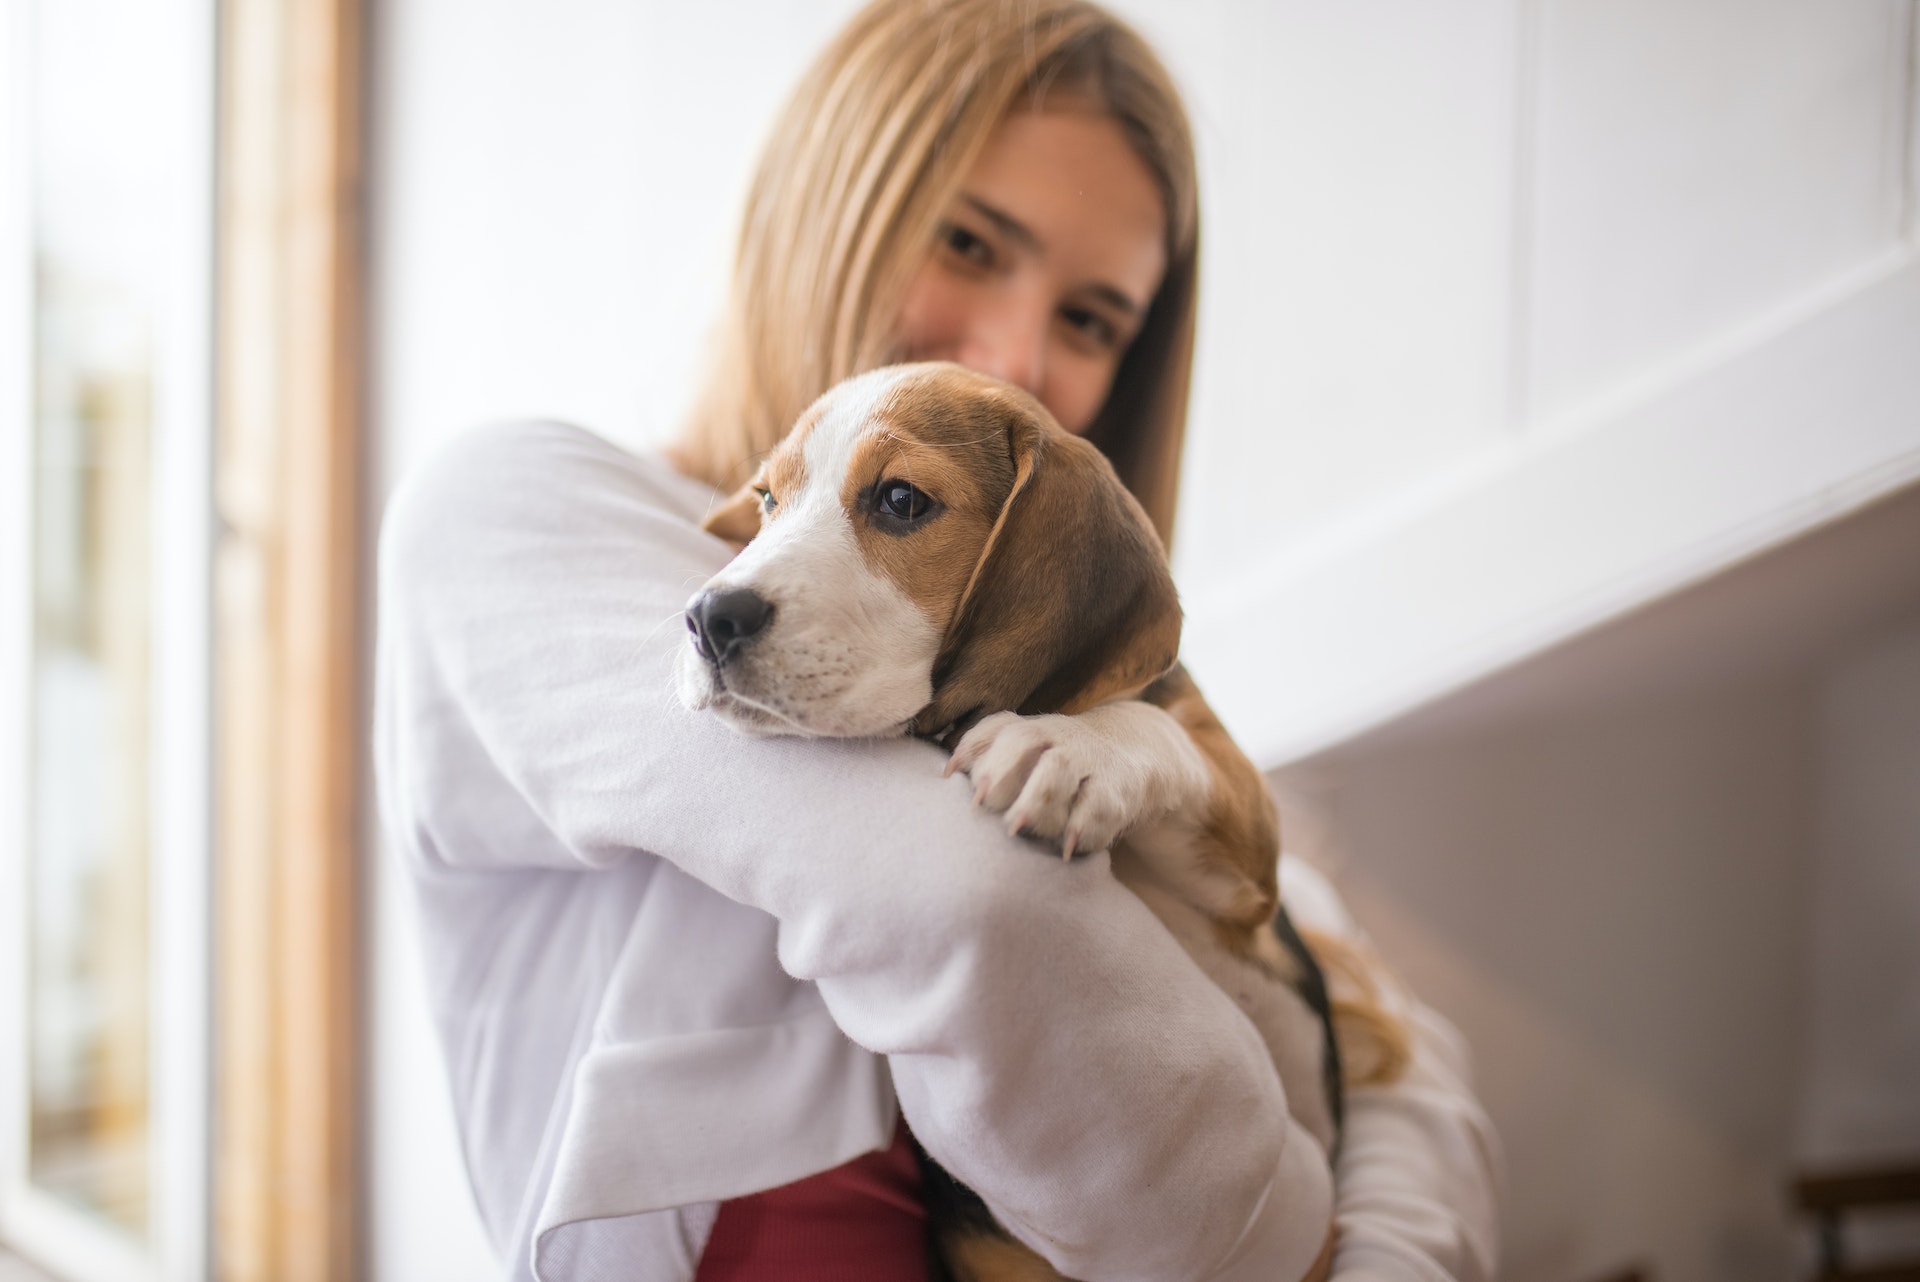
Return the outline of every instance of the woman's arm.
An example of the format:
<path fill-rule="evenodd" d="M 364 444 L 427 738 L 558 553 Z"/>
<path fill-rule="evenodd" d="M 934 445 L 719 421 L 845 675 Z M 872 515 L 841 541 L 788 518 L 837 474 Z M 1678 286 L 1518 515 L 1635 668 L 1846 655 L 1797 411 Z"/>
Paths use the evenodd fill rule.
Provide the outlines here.
<path fill-rule="evenodd" d="M 437 876 L 528 866 L 588 872 L 649 852 L 777 920 L 780 964 L 816 984 L 835 1020 L 856 1043 L 891 1056 L 897 1093 L 923 1143 L 984 1195 L 1001 1220 L 1073 1277 L 1202 1277 L 1228 1260 L 1282 1278 L 1301 1274 L 1323 1241 L 1331 1193 L 1316 1149 L 1286 1123 L 1284 1102 L 1257 1037 L 1100 859 L 1063 866 L 969 809 L 963 783 L 942 778 L 942 755 L 915 741 L 842 743 L 747 739 L 679 707 L 670 684 L 684 601 L 729 555 L 695 527 L 704 491 L 575 428 L 530 424 L 471 433 L 430 463 L 396 495 L 381 539 L 380 748 L 386 818 Z"/>
<path fill-rule="evenodd" d="M 1469 1052 L 1459 1033 L 1440 1015 L 1396 987 L 1388 987 L 1382 998 L 1408 1030 L 1411 1056 L 1406 1072 L 1389 1084 L 1348 1089 L 1345 1132 L 1336 1167 L 1336 1222 L 1339 1234 L 1331 1282 L 1487 1282 L 1495 1276 L 1498 1243 L 1497 1196 L 1500 1179 L 1499 1145 L 1493 1127 L 1472 1090 Z M 1282 860 L 1281 892 L 1297 924 L 1365 946 L 1365 938 L 1326 879 L 1305 861 L 1291 855 Z"/>
<path fill-rule="evenodd" d="M 1349 1088 L 1346 1132 L 1336 1167 L 1336 1216 L 1340 1231 L 1332 1280 L 1404 1279 L 1408 1282 L 1482 1282 L 1493 1275 L 1498 1142 L 1472 1091 L 1465 1043 L 1441 1016 L 1392 987 L 1378 998 L 1404 1030 L 1409 1056 L 1406 1070 L 1388 1085 Z M 1272 853 L 1278 849 L 1278 818 L 1258 771 L 1233 742 L 1183 669 L 1177 667 L 1124 709 L 1134 718 L 1163 716 L 1170 732 L 1184 735 L 1213 773 L 1194 782 L 1245 799 L 1238 805 L 1211 805 L 1206 826 L 1248 887 L 1248 908 L 1262 921 L 1271 917 L 1280 890 Z M 1203 796 L 1173 801 L 1181 775 L 1157 782 L 1154 773 L 1165 747 L 1135 729 L 1104 741 L 1111 755 L 1100 764 L 1125 782 L 1119 790 L 1130 799 L 1160 797 L 1159 807 L 1205 804 Z M 1288 910 L 1302 926 L 1366 947 L 1363 936 L 1327 882 L 1297 857 L 1283 861 Z M 1013 741 L 1022 770 L 1036 770 L 1029 742 L 1061 733 L 1057 718 L 1011 718 L 1032 728 L 1032 738 Z M 988 778 L 989 804 L 1022 814 L 1013 797 L 1023 776 L 1014 781 Z M 994 724 L 984 721 L 954 755 L 962 769 L 977 759 Z M 1093 727 L 1100 709 L 1070 719 Z"/>

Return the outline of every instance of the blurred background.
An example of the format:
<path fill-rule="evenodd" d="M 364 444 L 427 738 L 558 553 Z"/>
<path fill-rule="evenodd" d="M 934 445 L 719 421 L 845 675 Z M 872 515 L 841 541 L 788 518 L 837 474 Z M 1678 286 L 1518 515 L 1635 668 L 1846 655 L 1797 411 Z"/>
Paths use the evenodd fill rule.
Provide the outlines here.
<path fill-rule="evenodd" d="M 1290 848 L 1328 867 L 1411 986 L 1464 1029 L 1507 1156 L 1503 1277 L 1518 1282 L 1789 1280 L 1818 1268 L 1797 1178 L 1920 1167 L 1920 17 L 1900 0 L 1120 0 L 1181 81 L 1200 145 L 1205 230 L 1200 345 L 1177 554 L 1191 667 L 1281 797 Z M 0 6 L 0 1257 L 0 1277 L 477 1279 L 496 1275 L 462 1172 L 399 871 L 382 860 L 365 759 L 372 544 L 385 494 L 428 450 L 470 423 L 526 415 L 570 419 L 640 449 L 674 432 L 720 295 L 748 167 L 775 109 L 852 0 L 691 5 L 642 0 L 5 0 Z M 1920 1253 L 1913 1210 L 1848 1224 L 1853 1257 Z"/>

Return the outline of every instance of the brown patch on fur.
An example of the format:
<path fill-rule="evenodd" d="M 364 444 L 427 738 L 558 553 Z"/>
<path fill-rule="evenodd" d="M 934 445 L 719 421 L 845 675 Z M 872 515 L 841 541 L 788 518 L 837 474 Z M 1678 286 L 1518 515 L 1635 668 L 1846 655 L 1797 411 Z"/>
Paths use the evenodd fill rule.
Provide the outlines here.
<path fill-rule="evenodd" d="M 1145 515 L 1095 446 L 1064 432 L 1032 397 L 989 383 L 1021 411 L 1007 419 L 1005 445 L 1014 470 L 1013 486 L 986 541 L 935 665 L 935 699 L 914 722 L 918 733 L 956 736 L 980 717 L 1001 710 L 1074 713 L 1137 692 L 1172 665 L 1178 650 L 1180 610 L 1163 551 Z"/>
<path fill-rule="evenodd" d="M 765 518 L 765 505 L 760 490 L 770 492 L 778 500 L 781 495 L 797 493 L 806 479 L 803 440 L 819 421 L 827 406 L 824 396 L 806 411 L 776 449 L 756 470 L 751 480 L 705 518 L 702 529 L 742 548 L 758 534 Z"/>
<path fill-rule="evenodd" d="M 995 387 L 940 367 L 903 379 L 875 411 L 875 428 L 857 445 L 840 494 L 862 554 L 875 571 L 895 583 L 943 634 L 949 626 L 1014 482 L 1014 468 L 1005 446 L 1009 420 L 1025 409 Z M 909 482 L 939 504 L 940 510 L 923 524 L 905 532 L 892 531 L 873 511 L 874 486 L 893 479 Z"/>
<path fill-rule="evenodd" d="M 760 530 L 763 506 L 760 495 L 750 487 L 744 487 L 707 515 L 701 526 L 703 530 L 720 538 L 740 549 L 752 540 Z"/>
<path fill-rule="evenodd" d="M 804 419 L 801 425 L 766 462 L 756 478 L 754 485 L 774 496 L 777 511 L 779 502 L 798 496 L 807 481 L 804 441 L 811 423 Z"/>
<path fill-rule="evenodd" d="M 1256 767 L 1243 754 L 1207 704 L 1183 666 L 1177 666 L 1142 692 L 1142 699 L 1168 712 L 1186 731 L 1207 762 L 1212 777 L 1211 802 L 1194 840 L 1196 857 L 1207 874 L 1234 879 L 1244 887 L 1229 909 L 1216 916 L 1222 942 L 1239 956 L 1258 957 L 1256 934 L 1268 926 L 1278 908 L 1278 864 L 1280 840 L 1277 810 Z"/>
<path fill-rule="evenodd" d="M 1330 1227 L 1321 1251 L 1300 1282 L 1325 1282 L 1331 1275 L 1331 1268 L 1338 1241 L 1338 1229 L 1336 1225 Z"/>
<path fill-rule="evenodd" d="M 1363 944 L 1320 931 L 1302 928 L 1299 933 L 1326 975 L 1336 1038 L 1341 1048 L 1343 1081 L 1352 1086 L 1383 1085 L 1398 1080 L 1411 1063 L 1411 1035 L 1404 1021 L 1385 1006 L 1382 988 L 1397 982 L 1382 959 Z"/>
<path fill-rule="evenodd" d="M 940 1256 L 954 1282 L 1068 1282 L 1043 1257 L 1009 1236 L 998 1236 L 982 1233 L 961 1233 L 949 1237 L 939 1243 Z M 1300 1282 L 1324 1282 L 1329 1277 L 1338 1237 L 1337 1227 L 1330 1224 L 1323 1248 Z"/>
<path fill-rule="evenodd" d="M 1297 985 L 1303 978 L 1302 968 L 1296 956 L 1282 944 L 1270 921 L 1266 927 L 1253 933 L 1253 959 L 1271 973 L 1289 984 Z"/>
<path fill-rule="evenodd" d="M 982 1233 L 955 1235 L 941 1243 L 941 1255 L 952 1277 L 958 1282 L 1067 1282 L 1042 1256 L 1009 1236 L 998 1237 Z"/>

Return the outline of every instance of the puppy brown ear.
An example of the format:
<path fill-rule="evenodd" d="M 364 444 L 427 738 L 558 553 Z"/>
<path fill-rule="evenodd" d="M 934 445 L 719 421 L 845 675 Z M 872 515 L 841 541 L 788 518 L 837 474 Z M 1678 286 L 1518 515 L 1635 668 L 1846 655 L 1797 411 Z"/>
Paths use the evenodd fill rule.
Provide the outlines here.
<path fill-rule="evenodd" d="M 732 544 L 737 548 L 744 548 L 760 531 L 763 502 L 761 495 L 749 484 L 712 511 L 702 523 L 702 529 Z"/>
<path fill-rule="evenodd" d="M 1009 429 L 1016 470 L 1013 488 L 990 535 L 934 667 L 934 699 L 915 721 L 917 733 L 955 737 L 984 715 L 1003 710 L 1073 713 L 1139 691 L 1173 665 L 1178 652 L 1182 616 L 1163 550 L 1146 515 L 1096 448 L 1044 420 L 1021 416 Z"/>

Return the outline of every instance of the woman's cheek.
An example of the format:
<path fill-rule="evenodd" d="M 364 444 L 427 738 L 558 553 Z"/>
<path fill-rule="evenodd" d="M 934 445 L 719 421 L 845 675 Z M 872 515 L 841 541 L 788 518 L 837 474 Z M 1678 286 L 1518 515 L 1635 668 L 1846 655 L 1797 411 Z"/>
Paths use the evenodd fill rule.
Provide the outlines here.
<path fill-rule="evenodd" d="M 959 308 L 955 290 L 935 264 L 929 263 L 921 268 L 907 290 L 896 326 L 897 348 L 902 360 L 949 359 L 955 345 Z"/>
<path fill-rule="evenodd" d="M 1103 405 L 1115 370 L 1106 362 L 1091 362 L 1082 357 L 1056 355 L 1050 363 L 1048 384 L 1039 398 L 1064 428 L 1075 435 L 1081 435 L 1089 428 Z"/>

